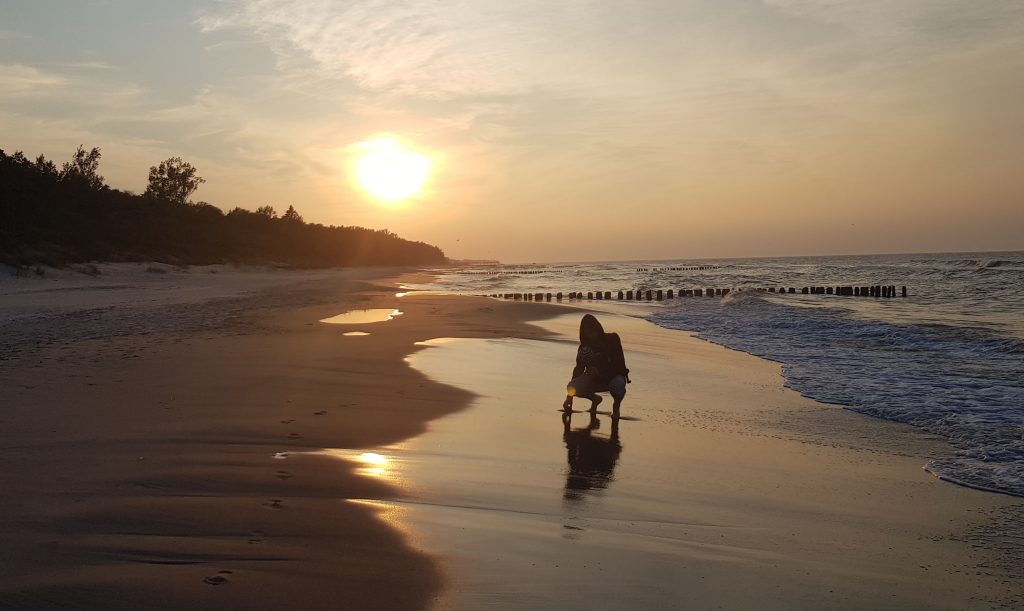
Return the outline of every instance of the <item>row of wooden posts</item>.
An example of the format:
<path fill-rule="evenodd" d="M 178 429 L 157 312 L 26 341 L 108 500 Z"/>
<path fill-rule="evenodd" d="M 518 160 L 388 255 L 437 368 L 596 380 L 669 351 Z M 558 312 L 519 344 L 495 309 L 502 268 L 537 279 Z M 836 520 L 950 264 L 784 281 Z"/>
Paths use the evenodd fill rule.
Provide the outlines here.
<path fill-rule="evenodd" d="M 550 271 L 550 267 L 566 267 L 564 266 L 551 266 L 545 269 L 525 270 L 468 270 L 460 273 L 468 275 L 526 275 L 541 274 Z M 718 266 L 695 266 L 691 267 L 663 267 L 659 268 L 641 267 L 636 269 L 637 272 L 683 271 L 696 271 L 716 269 Z"/>
<path fill-rule="evenodd" d="M 716 268 L 718 266 L 696 266 L 692 267 L 669 267 L 655 268 L 641 267 L 636 269 L 637 272 L 646 272 L 669 271 L 692 271 L 707 270 Z"/>
<path fill-rule="evenodd" d="M 460 273 L 468 275 L 527 275 L 540 274 L 548 272 L 555 268 L 562 268 L 568 266 L 548 266 L 543 269 L 519 270 L 496 270 L 492 269 L 482 270 L 467 270 Z M 641 267 L 636 269 L 637 272 L 681 271 L 697 271 L 715 269 L 719 266 L 694 266 L 690 267 Z"/>
<path fill-rule="evenodd" d="M 754 290 L 762 292 L 785 294 L 808 294 L 889 298 L 898 296 L 907 297 L 907 286 L 902 286 L 898 292 L 896 285 L 877 286 L 854 286 L 802 287 L 801 289 L 780 287 L 759 288 Z M 617 291 L 615 300 L 640 301 L 659 301 L 687 297 L 719 297 L 729 294 L 734 289 L 724 288 L 708 288 L 704 289 L 655 290 Z M 575 300 L 613 300 L 613 293 L 609 291 L 594 291 L 585 293 L 576 291 L 567 293 L 510 293 L 490 294 L 491 297 L 515 300 L 536 301 L 560 301 L 564 299 Z"/>
<path fill-rule="evenodd" d="M 536 270 L 497 270 L 467 271 L 460 272 L 466 275 L 526 275 L 541 274 L 550 271 L 549 269 L 538 269 Z"/>

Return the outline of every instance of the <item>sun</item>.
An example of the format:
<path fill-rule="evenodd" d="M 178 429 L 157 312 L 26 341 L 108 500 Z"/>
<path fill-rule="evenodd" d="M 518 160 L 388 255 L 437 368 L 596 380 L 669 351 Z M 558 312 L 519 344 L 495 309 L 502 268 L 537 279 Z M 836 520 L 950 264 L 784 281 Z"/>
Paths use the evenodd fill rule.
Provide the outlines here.
<path fill-rule="evenodd" d="M 427 155 L 410 149 L 392 137 L 378 137 L 354 145 L 355 157 L 354 173 L 359 186 L 376 199 L 386 202 L 395 202 L 406 199 L 421 192 L 430 174 L 431 160 Z"/>

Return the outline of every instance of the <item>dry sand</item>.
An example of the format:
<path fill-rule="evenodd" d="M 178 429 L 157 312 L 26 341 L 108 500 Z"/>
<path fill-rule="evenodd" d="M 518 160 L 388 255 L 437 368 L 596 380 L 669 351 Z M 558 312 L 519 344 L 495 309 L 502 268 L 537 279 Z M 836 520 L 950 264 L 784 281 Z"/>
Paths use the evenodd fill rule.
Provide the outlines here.
<path fill-rule="evenodd" d="M 414 294 L 398 299 L 382 271 L 294 272 L 218 268 L 148 272 L 141 266 L 108 266 L 101 277 L 0 281 L 0 443 L 3 448 L 0 609 L 163 609 L 640 608 L 986 608 L 1022 604 L 1020 543 L 1006 525 L 1020 510 L 1019 500 L 940 483 L 922 471 L 923 457 L 949 449 L 916 431 L 809 401 L 783 388 L 778 366 L 627 317 L 601 317 L 624 337 L 633 377 L 613 461 L 608 454 L 609 419 L 590 432 L 587 414 L 575 414 L 566 432 L 557 409 L 574 349 L 568 340 L 580 315 L 555 306 Z M 349 310 L 397 307 L 405 313 L 386 322 L 334 326 L 317 321 Z M 569 442 L 612 466 L 606 477 L 575 474 L 565 459 Z M 414 343 L 444 337 L 477 338 L 422 347 Z"/>

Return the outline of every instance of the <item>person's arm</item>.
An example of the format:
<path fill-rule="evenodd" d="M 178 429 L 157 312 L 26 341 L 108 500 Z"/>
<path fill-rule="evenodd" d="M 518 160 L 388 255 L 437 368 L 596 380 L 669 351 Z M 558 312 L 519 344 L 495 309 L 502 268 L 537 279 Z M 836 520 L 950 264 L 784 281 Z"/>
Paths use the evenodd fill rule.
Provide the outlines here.
<path fill-rule="evenodd" d="M 580 359 L 580 352 L 582 349 L 582 345 L 578 348 L 575 366 L 572 371 L 570 379 L 574 379 L 583 373 L 585 368 Z M 572 409 L 573 400 L 573 396 L 568 393 L 562 407 L 566 410 Z"/>

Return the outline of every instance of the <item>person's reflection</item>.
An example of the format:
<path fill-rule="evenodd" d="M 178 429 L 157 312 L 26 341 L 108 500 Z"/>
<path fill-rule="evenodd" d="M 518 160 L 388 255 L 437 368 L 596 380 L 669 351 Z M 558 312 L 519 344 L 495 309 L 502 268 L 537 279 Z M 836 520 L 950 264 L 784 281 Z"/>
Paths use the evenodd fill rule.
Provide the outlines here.
<path fill-rule="evenodd" d="M 606 488 L 622 450 L 618 432 L 619 418 L 612 418 L 610 435 L 606 437 L 595 433 L 601 425 L 596 413 L 589 413 L 589 422 L 585 428 L 573 429 L 571 425 L 572 412 L 562 413 L 563 429 L 563 437 L 567 450 L 567 458 L 569 469 L 566 479 L 564 497 L 570 500 L 582 499 L 587 491 Z"/>

